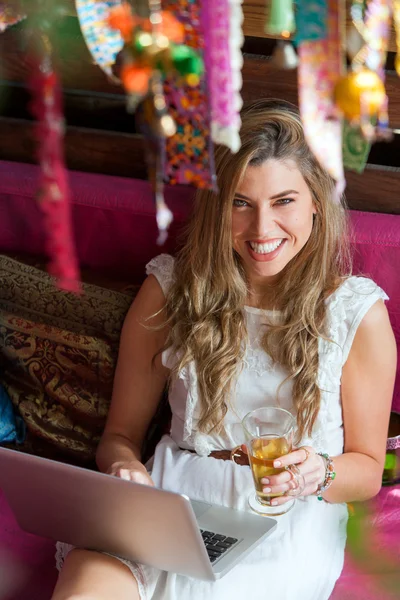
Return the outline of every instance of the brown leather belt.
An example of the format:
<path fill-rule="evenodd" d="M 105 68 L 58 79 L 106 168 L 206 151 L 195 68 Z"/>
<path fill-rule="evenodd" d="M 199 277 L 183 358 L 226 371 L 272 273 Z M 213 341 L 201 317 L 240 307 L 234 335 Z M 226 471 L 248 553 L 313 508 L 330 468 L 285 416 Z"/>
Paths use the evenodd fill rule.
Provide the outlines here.
<path fill-rule="evenodd" d="M 237 464 L 244 466 L 249 466 L 248 455 L 242 450 L 240 446 L 238 446 L 232 450 L 224 450 L 212 451 L 208 456 L 216 459 L 223 460 L 231 460 Z M 192 453 L 196 453 L 195 450 L 189 449 L 181 449 Z"/>

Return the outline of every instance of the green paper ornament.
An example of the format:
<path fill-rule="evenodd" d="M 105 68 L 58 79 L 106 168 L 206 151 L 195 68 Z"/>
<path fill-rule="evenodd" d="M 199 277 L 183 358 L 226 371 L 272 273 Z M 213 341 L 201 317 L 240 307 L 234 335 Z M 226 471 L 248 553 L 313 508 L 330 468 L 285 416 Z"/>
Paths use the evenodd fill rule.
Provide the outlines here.
<path fill-rule="evenodd" d="M 203 72 L 204 68 L 203 60 L 198 54 L 198 53 L 188 46 L 171 44 L 171 57 L 173 65 L 180 75 L 185 76 L 191 74 L 200 76 Z"/>
<path fill-rule="evenodd" d="M 265 33 L 272 35 L 281 35 L 284 37 L 289 37 L 295 30 L 295 21 L 293 4 L 293 0 L 272 0 L 271 3 L 269 18 L 265 28 Z"/>
<path fill-rule="evenodd" d="M 348 121 L 344 119 L 343 126 L 343 143 L 342 147 L 343 153 L 343 162 L 345 169 L 353 170 L 358 173 L 362 173 L 365 168 L 371 147 L 371 143 L 365 139 L 359 127 L 350 125 Z"/>

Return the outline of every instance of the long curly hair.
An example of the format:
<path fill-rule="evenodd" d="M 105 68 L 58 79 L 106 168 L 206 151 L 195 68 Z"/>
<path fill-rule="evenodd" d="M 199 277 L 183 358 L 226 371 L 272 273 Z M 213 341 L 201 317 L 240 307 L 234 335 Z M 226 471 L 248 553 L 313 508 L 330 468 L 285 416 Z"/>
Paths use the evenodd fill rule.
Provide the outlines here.
<path fill-rule="evenodd" d="M 215 154 L 218 193 L 202 190 L 197 193 L 193 213 L 185 233 L 185 241 L 176 259 L 175 280 L 166 298 L 166 315 L 170 327 L 166 345 L 177 351 L 179 359 L 171 375 L 175 376 L 191 361 L 195 362 L 201 403 L 200 432 L 221 431 L 232 390 L 243 362 L 247 335 L 244 307 L 249 290 L 248 282 L 239 256 L 232 247 L 232 206 L 235 193 L 248 166 L 257 166 L 270 159 L 295 161 L 310 190 L 317 210 L 310 237 L 305 245 L 285 268 L 274 291 L 274 305 L 282 313 L 278 323 L 271 323 L 262 339 L 262 346 L 272 359 L 284 367 L 293 383 L 293 403 L 297 413 L 298 438 L 311 434 L 320 406 L 321 392 L 317 383 L 319 361 L 318 338 L 327 336 L 326 319 L 326 299 L 351 271 L 345 206 L 334 198 L 335 183 L 314 158 L 305 141 L 302 124 L 297 109 L 289 103 L 276 100 L 260 100 L 249 105 L 242 111 L 241 148 L 234 156 L 223 146 L 218 147 Z"/>

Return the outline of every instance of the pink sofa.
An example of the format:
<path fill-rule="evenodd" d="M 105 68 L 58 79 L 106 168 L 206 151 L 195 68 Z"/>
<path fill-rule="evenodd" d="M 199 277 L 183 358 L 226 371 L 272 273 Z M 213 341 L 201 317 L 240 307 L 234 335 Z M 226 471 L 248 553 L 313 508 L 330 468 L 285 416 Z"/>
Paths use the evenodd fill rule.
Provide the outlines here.
<path fill-rule="evenodd" d="M 73 198 L 73 221 L 79 260 L 85 267 L 126 280 L 138 282 L 143 279 L 145 262 L 161 251 L 155 241 L 157 236 L 154 207 L 147 182 L 107 176 L 72 172 L 70 176 Z M 355 271 L 368 275 L 384 288 L 390 297 L 388 307 L 397 339 L 400 344 L 400 279 L 398 275 L 400 260 L 400 216 L 357 212 L 351 212 L 354 235 Z M 36 166 L 0 161 L 0 252 L 39 255 L 44 255 L 44 239 L 41 215 L 34 198 L 38 174 Z M 50 597 L 56 577 L 53 542 L 30 535 L 20 531 L 0 490 L 0 579 L 1 575 L 2 548 L 7 548 L 7 556 L 23 566 L 22 587 L 11 599 L 16 600 L 44 600 Z M 400 486 L 383 488 L 377 499 L 376 521 L 380 534 L 377 544 L 397 555 L 400 565 Z M 347 557 L 345 568 L 332 596 L 332 600 L 383 600 L 386 596 L 382 590 L 374 587 L 374 579 L 367 573 L 359 573 Z M 162 251 L 174 253 L 176 245 L 176 237 L 190 210 L 192 190 L 181 187 L 166 189 L 167 202 L 176 216 L 168 240 Z M 400 376 L 399 373 L 393 401 L 393 410 L 400 413 Z"/>

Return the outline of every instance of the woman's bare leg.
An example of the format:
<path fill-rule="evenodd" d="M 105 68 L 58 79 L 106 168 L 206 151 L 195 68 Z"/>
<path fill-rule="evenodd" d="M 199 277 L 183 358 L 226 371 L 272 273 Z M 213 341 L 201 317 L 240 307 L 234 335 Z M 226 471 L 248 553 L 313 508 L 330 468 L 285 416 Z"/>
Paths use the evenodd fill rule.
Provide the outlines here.
<path fill-rule="evenodd" d="M 117 559 L 107 555 L 86 550 L 74 549 L 68 555 L 62 569 L 51 600 L 140 600 L 137 581 L 127 566 Z"/>

